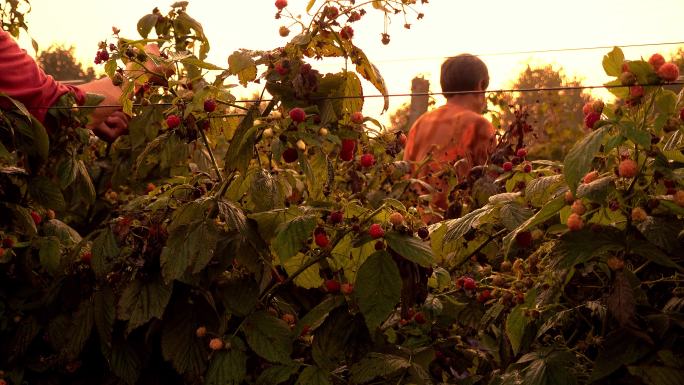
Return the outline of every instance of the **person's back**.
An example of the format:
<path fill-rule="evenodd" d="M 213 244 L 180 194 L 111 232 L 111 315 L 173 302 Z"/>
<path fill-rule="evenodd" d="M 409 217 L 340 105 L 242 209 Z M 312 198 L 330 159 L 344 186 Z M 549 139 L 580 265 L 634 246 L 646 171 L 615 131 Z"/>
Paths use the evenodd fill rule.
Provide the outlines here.
<path fill-rule="evenodd" d="M 495 145 L 495 131 L 490 122 L 481 115 L 487 103 L 483 91 L 487 88 L 489 79 L 486 67 L 481 60 L 471 55 L 460 55 L 449 59 L 442 66 L 441 85 L 447 99 L 446 104 L 421 116 L 410 129 L 404 155 L 404 160 L 416 162 L 420 162 L 430 158 L 430 162 L 418 171 L 416 176 L 422 177 L 438 191 L 433 197 L 432 204 L 444 210 L 447 205 L 446 197 L 448 193 L 445 183 L 436 176 L 445 165 L 455 165 L 459 178 L 464 178 L 472 166 L 485 164 Z"/>

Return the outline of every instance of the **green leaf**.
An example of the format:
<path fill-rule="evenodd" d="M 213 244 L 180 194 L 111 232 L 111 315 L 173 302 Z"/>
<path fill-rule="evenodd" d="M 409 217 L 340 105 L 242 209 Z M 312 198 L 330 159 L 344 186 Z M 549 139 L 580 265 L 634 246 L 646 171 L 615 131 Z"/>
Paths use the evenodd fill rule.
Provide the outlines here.
<path fill-rule="evenodd" d="M 158 20 L 158 16 L 154 14 L 147 14 L 140 19 L 137 24 L 137 31 L 143 38 L 147 38 L 152 29 L 156 24 Z"/>
<path fill-rule="evenodd" d="M 193 56 L 190 56 L 185 58 L 181 60 L 181 63 L 188 65 L 195 66 L 199 68 L 210 70 L 224 70 L 224 69 L 218 66 L 211 63 L 206 62 L 197 58 Z"/>
<path fill-rule="evenodd" d="M 536 207 L 540 207 L 557 195 L 565 189 L 565 180 L 561 174 L 532 179 L 526 186 L 525 195 L 526 200 Z"/>
<path fill-rule="evenodd" d="M 306 12 L 308 13 L 310 11 L 317 0 L 309 0 L 309 1 L 306 8 Z"/>
<path fill-rule="evenodd" d="M 109 269 L 113 262 L 112 260 L 118 256 L 120 251 L 114 234 L 110 228 L 105 228 L 93 242 L 91 248 L 92 256 L 91 265 L 95 273 L 98 277 L 102 277 L 108 273 Z"/>
<path fill-rule="evenodd" d="M 412 364 L 405 358 L 393 355 L 377 353 L 370 353 L 365 357 L 351 367 L 351 379 L 354 384 L 364 384 L 369 382 L 376 378 L 380 377 L 386 379 L 396 374 L 403 369 L 408 369 Z"/>
<path fill-rule="evenodd" d="M 361 323 L 359 331 L 359 324 L 353 315 L 351 315 L 347 307 L 339 307 L 331 312 L 330 314 L 315 332 L 311 349 L 311 354 L 316 364 L 325 370 L 333 371 L 339 367 L 340 363 L 344 361 L 348 351 L 354 339 L 365 338 L 366 333 L 365 324 Z"/>
<path fill-rule="evenodd" d="M 246 377 L 247 357 L 243 350 L 237 348 L 233 342 L 231 342 L 231 349 L 227 351 L 223 350 L 215 353 L 212 357 L 211 363 L 206 375 L 205 385 L 238 385 L 242 383 Z"/>
<path fill-rule="evenodd" d="M 231 140 L 225 156 L 225 172 L 230 172 L 234 170 L 239 171 L 242 175 L 246 174 L 249 164 L 253 156 L 254 150 L 255 138 L 258 128 L 253 125 L 255 117 L 258 116 L 258 111 L 252 108 L 240 122 Z"/>
<path fill-rule="evenodd" d="M 116 309 L 114 293 L 109 286 L 103 285 L 100 290 L 96 291 L 94 294 L 94 324 L 99 336 L 101 348 L 111 350 L 113 326 L 116 318 Z"/>
<path fill-rule="evenodd" d="M 622 51 L 619 47 L 614 47 L 612 51 L 604 56 L 602 64 L 605 71 L 607 75 L 616 77 L 622 75 L 622 66 L 625 60 L 624 55 Z"/>
<path fill-rule="evenodd" d="M 352 49 L 348 56 L 356 67 L 356 72 L 360 74 L 373 85 L 384 97 L 384 103 L 382 113 L 384 113 L 389 107 L 389 100 L 387 88 L 384 81 L 377 68 L 370 62 L 368 58 L 362 50 L 352 45 Z"/>
<path fill-rule="evenodd" d="M 515 356 L 519 353 L 526 327 L 529 322 L 529 318 L 525 316 L 524 311 L 525 310 L 520 304 L 511 311 L 506 320 L 506 334 L 511 344 Z"/>
<path fill-rule="evenodd" d="M 29 184 L 29 191 L 32 199 L 42 206 L 56 210 L 64 210 L 66 206 L 66 203 L 59 186 L 46 177 L 36 177 L 31 180 Z"/>
<path fill-rule="evenodd" d="M 246 86 L 250 82 L 256 80 L 257 69 L 255 61 L 247 52 L 236 51 L 228 57 L 229 73 L 233 75 L 237 75 L 241 85 Z"/>
<path fill-rule="evenodd" d="M 614 176 L 607 176 L 593 181 L 587 184 L 583 183 L 578 186 L 575 194 L 577 198 L 586 198 L 594 202 L 601 203 L 605 202 L 606 198 L 614 189 Z"/>
<path fill-rule="evenodd" d="M 323 279 L 320 275 L 320 268 L 319 264 L 314 264 L 307 268 L 294 279 L 295 284 L 305 289 L 311 289 L 320 287 L 323 283 Z M 288 275 L 292 275 L 307 263 L 312 258 L 302 253 L 299 253 L 293 257 L 288 259 L 285 263 L 282 264 Z"/>
<path fill-rule="evenodd" d="M 316 329 L 320 324 L 324 322 L 330 313 L 335 309 L 341 306 L 346 302 L 343 296 L 329 296 L 322 301 L 308 312 L 304 317 L 300 318 L 294 330 L 294 335 L 300 335 L 305 326 L 312 330 Z"/>
<path fill-rule="evenodd" d="M 281 228 L 272 244 L 273 249 L 280 259 L 281 263 L 285 264 L 288 260 L 297 254 L 301 248 L 305 246 L 305 242 L 312 237 L 313 231 L 316 225 L 317 217 L 309 215 L 297 217 L 281 226 Z"/>
<path fill-rule="evenodd" d="M 480 219 L 492 213 L 494 207 L 488 205 L 475 210 L 457 219 L 451 220 L 444 222 L 444 225 L 447 226 L 447 230 L 444 236 L 444 242 L 452 242 L 460 239 L 472 228 L 477 227 Z"/>
<path fill-rule="evenodd" d="M 533 211 L 527 207 L 525 207 L 520 204 L 516 202 L 512 202 L 503 205 L 500 209 L 499 214 L 500 221 L 508 230 L 513 231 L 534 215 Z"/>
<path fill-rule="evenodd" d="M 646 258 L 651 261 L 662 266 L 671 268 L 675 268 L 681 271 L 684 271 L 683 267 L 673 261 L 669 256 L 653 245 L 647 242 L 641 241 L 637 241 L 629 246 L 630 253 Z"/>
<path fill-rule="evenodd" d="M 286 381 L 296 373 L 299 369 L 299 364 L 292 365 L 279 365 L 273 366 L 263 371 L 257 379 L 256 384 L 259 385 L 278 385 Z"/>
<path fill-rule="evenodd" d="M 634 143 L 644 148 L 650 148 L 651 144 L 651 136 L 649 132 L 643 129 L 639 129 L 635 124 L 630 122 L 631 123 L 626 123 L 620 126 L 622 132 L 625 137 Z"/>
<path fill-rule="evenodd" d="M 622 330 L 616 330 L 606 337 L 605 341 L 602 345 L 594 364 L 594 367 L 589 379 L 590 383 L 597 381 L 606 377 L 613 373 L 624 365 L 628 365 L 633 363 L 643 357 L 651 351 L 651 347 L 647 346 L 644 342 L 624 333 Z"/>
<path fill-rule="evenodd" d="M 531 228 L 545 222 L 556 215 L 565 205 L 564 197 L 561 196 L 549 202 L 537 212 L 537 213 L 522 224 L 516 229 L 503 238 L 504 250 L 504 255 L 508 255 L 513 241 L 514 241 L 517 234 L 523 231 L 526 231 Z"/>
<path fill-rule="evenodd" d="M 684 383 L 684 370 L 669 367 L 655 366 L 629 366 L 628 369 L 631 374 L 641 378 L 646 385 L 680 385 Z"/>
<path fill-rule="evenodd" d="M 254 211 L 259 212 L 272 210 L 278 208 L 282 208 L 285 197 L 281 189 L 278 180 L 268 171 L 263 169 L 256 172 L 249 189 L 249 193 L 252 201 L 255 207 Z"/>
<path fill-rule="evenodd" d="M 243 277 L 232 277 L 226 282 L 222 282 L 220 289 L 221 297 L 224 305 L 229 312 L 238 316 L 245 316 L 251 313 L 258 303 L 259 288 L 255 280 L 247 276 Z"/>
<path fill-rule="evenodd" d="M 292 346 L 292 336 L 288 325 L 280 319 L 274 317 L 264 311 L 260 311 L 249 316 L 245 319 L 242 327 L 248 344 L 258 355 L 271 362 L 286 363 L 291 362 Z"/>
<path fill-rule="evenodd" d="M 308 366 L 301 372 L 295 384 L 298 385 L 331 385 L 328 373 L 317 367 L 313 366 Z"/>
<path fill-rule="evenodd" d="M 138 353 L 131 344 L 118 339 L 113 342 L 112 347 L 111 359 L 109 360 L 109 364 L 112 370 L 115 374 L 129 385 L 136 385 L 141 369 L 141 359 Z"/>
<path fill-rule="evenodd" d="M 669 253 L 673 253 L 677 250 L 681 250 L 682 244 L 679 238 L 680 233 L 684 227 L 681 221 L 674 221 L 669 218 L 664 218 L 648 216 L 646 220 L 637 224 L 636 226 L 643 236 L 650 242 Z"/>
<path fill-rule="evenodd" d="M 664 115 L 668 115 L 673 113 L 676 111 L 677 101 L 677 94 L 672 91 L 663 89 L 656 100 L 656 107 L 659 112 Z"/>
<path fill-rule="evenodd" d="M 391 249 L 406 259 L 416 263 L 424 267 L 428 267 L 432 266 L 433 260 L 433 255 L 429 243 L 423 241 L 413 236 L 405 235 L 392 231 L 390 231 L 385 234 L 385 239 Z"/>
<path fill-rule="evenodd" d="M 603 231 L 597 233 L 590 230 L 585 230 L 569 232 L 563 235 L 559 242 L 553 250 L 553 254 L 557 257 L 551 263 L 550 267 L 558 270 L 570 268 L 578 264 L 584 263 L 594 257 L 598 257 L 619 251 L 624 249 L 624 245 L 618 241 L 621 239 L 621 234 L 618 230 L 605 228 Z"/>
<path fill-rule="evenodd" d="M 160 276 L 156 276 L 143 283 L 139 278 L 133 281 L 123 290 L 118 305 L 118 318 L 129 321 L 127 330 L 130 331 L 144 324 L 153 318 L 161 319 L 172 293 L 171 287 L 163 282 Z"/>
<path fill-rule="evenodd" d="M 389 254 L 383 251 L 379 251 L 370 256 L 361 266 L 356 276 L 355 293 L 362 314 L 370 331 L 374 331 L 388 316 L 393 310 L 400 299 L 401 289 L 401 277 L 398 268 Z"/>
<path fill-rule="evenodd" d="M 166 245 L 163 249 L 160 258 L 160 262 L 162 270 L 162 274 L 166 282 L 170 282 L 183 276 L 190 267 L 193 274 L 199 273 L 210 262 L 214 255 L 218 238 L 218 232 L 214 223 L 210 220 L 205 220 L 193 226 L 187 226 L 175 227 L 175 220 L 174 223 L 174 231 L 170 231 L 169 238 Z"/>
<path fill-rule="evenodd" d="M 590 133 L 572 147 L 564 161 L 564 177 L 573 192 L 575 191 L 579 182 L 590 169 L 594 158 L 599 150 L 603 141 L 611 126 L 603 126 L 598 129 Z"/>
<path fill-rule="evenodd" d="M 60 188 L 64 189 L 71 185 L 76 179 L 78 171 L 77 163 L 75 159 L 68 156 L 59 163 L 57 173 L 59 177 L 60 181 Z"/>
<path fill-rule="evenodd" d="M 179 373 L 197 375 L 203 373 L 206 365 L 206 358 L 208 351 L 208 347 L 203 340 L 199 338 L 194 334 L 197 327 L 194 316 L 188 316 L 188 312 L 193 315 L 194 308 L 186 305 L 176 303 L 164 320 L 161 336 L 161 348 L 164 359 L 170 361 Z"/>
<path fill-rule="evenodd" d="M 41 266 L 47 270 L 50 274 L 54 275 L 59 272 L 59 268 L 61 264 L 61 257 L 60 242 L 54 237 L 49 237 L 43 239 L 40 243 L 39 255 Z"/>

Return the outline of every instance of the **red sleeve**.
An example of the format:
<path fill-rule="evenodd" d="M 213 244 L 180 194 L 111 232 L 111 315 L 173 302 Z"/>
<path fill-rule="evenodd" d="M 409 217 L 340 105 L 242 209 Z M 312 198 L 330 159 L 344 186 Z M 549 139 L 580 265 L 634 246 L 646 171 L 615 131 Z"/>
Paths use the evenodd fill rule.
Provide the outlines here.
<path fill-rule="evenodd" d="M 63 85 L 56 81 L 50 76 L 46 75 L 33 59 L 23 50 L 17 44 L 7 32 L 0 30 L 0 91 L 23 103 L 38 120 L 44 123 L 45 116 L 49 107 L 56 103 L 57 99 L 68 92 L 72 92 L 80 105 L 85 101 L 85 94 L 79 88 Z"/>

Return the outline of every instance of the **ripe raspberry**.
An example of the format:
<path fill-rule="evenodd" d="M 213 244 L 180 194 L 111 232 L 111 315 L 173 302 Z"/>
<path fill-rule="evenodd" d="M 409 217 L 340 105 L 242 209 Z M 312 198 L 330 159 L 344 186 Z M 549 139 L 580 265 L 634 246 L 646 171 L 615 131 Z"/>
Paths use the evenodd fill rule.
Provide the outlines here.
<path fill-rule="evenodd" d="M 369 235 L 373 238 L 375 239 L 383 237 L 385 234 L 384 230 L 381 225 L 376 223 L 377 224 L 372 224 L 369 228 Z"/>
<path fill-rule="evenodd" d="M 592 107 L 593 111 L 598 113 L 601 114 L 605 106 L 605 103 L 601 100 L 597 100 L 593 102 Z"/>
<path fill-rule="evenodd" d="M 623 269 L 625 264 L 623 260 L 615 256 L 611 256 L 607 261 L 607 264 L 611 270 L 616 271 L 622 270 Z"/>
<path fill-rule="evenodd" d="M 286 37 L 288 36 L 290 32 L 289 28 L 285 27 L 286 26 L 281 26 L 279 29 L 279 35 L 282 37 Z"/>
<path fill-rule="evenodd" d="M 335 19 L 339 14 L 339 10 L 337 7 L 333 6 L 326 6 L 323 11 L 324 15 L 328 17 L 330 19 Z"/>
<path fill-rule="evenodd" d="M 355 150 L 356 144 L 356 140 L 352 139 L 342 139 L 342 152 L 352 152 Z"/>
<path fill-rule="evenodd" d="M 286 322 L 286 323 L 291 325 L 295 323 L 296 321 L 296 319 L 294 315 L 289 313 L 286 313 L 282 315 L 281 319 Z"/>
<path fill-rule="evenodd" d="M 325 285 L 327 292 L 335 294 L 336 293 L 340 292 L 341 287 L 340 283 L 336 280 L 332 279 L 325 281 Z"/>
<path fill-rule="evenodd" d="M 593 104 L 592 102 L 588 102 L 586 103 L 585 103 L 582 109 L 582 111 L 585 116 L 592 112 L 593 110 Z"/>
<path fill-rule="evenodd" d="M 657 71 L 657 75 L 663 80 L 667 82 L 671 82 L 676 81 L 679 77 L 679 69 L 677 65 L 671 62 L 662 65 Z"/>
<path fill-rule="evenodd" d="M 88 251 L 85 251 L 81 256 L 81 261 L 89 265 L 92 259 L 92 252 Z"/>
<path fill-rule="evenodd" d="M 516 155 L 521 158 L 522 158 L 526 157 L 527 153 L 527 152 L 525 148 L 521 148 L 517 150 Z"/>
<path fill-rule="evenodd" d="M 635 84 L 637 80 L 636 75 L 632 73 L 627 71 L 622 73 L 619 78 L 622 85 L 627 86 L 631 86 Z"/>
<path fill-rule="evenodd" d="M 425 239 L 429 237 L 429 231 L 427 227 L 422 227 L 418 229 L 417 234 L 421 239 Z"/>
<path fill-rule="evenodd" d="M 328 236 L 324 233 L 320 233 L 322 234 L 317 234 L 315 237 L 315 241 L 316 245 L 322 248 L 326 248 L 329 244 L 329 240 Z"/>
<path fill-rule="evenodd" d="M 290 70 L 289 67 L 284 66 L 282 63 L 278 63 L 275 65 L 275 69 L 278 74 L 282 76 L 284 76 L 288 74 Z"/>
<path fill-rule="evenodd" d="M 643 86 L 639 85 L 634 85 L 629 88 L 629 92 L 631 97 L 634 98 L 639 98 L 643 96 L 644 94 L 644 90 Z"/>
<path fill-rule="evenodd" d="M 399 143 L 404 147 L 407 141 L 407 136 L 403 133 L 401 133 L 398 138 L 399 139 Z M 684 116 L 684 108 L 682 111 L 682 116 Z M 684 117 L 681 119 L 684 120 Z"/>
<path fill-rule="evenodd" d="M 355 22 L 360 20 L 361 18 L 360 12 L 354 11 L 352 12 L 351 12 L 348 18 L 348 22 Z"/>
<path fill-rule="evenodd" d="M 304 122 L 306 119 L 306 114 L 304 110 L 300 108 L 293 108 L 289 113 L 289 117 L 291 118 L 293 122 L 298 123 Z"/>
<path fill-rule="evenodd" d="M 166 119 L 166 123 L 169 129 L 171 129 L 175 128 L 179 126 L 181 122 L 181 120 L 177 115 L 171 114 L 173 115 L 169 115 Z"/>
<path fill-rule="evenodd" d="M 206 327 L 202 326 L 201 326 L 196 329 L 196 333 L 195 333 L 198 338 L 202 338 L 206 335 L 207 331 Z"/>
<path fill-rule="evenodd" d="M 362 155 L 360 159 L 360 163 L 362 167 L 367 168 L 373 166 L 375 163 L 375 159 L 373 155 L 374 154 L 367 153 Z"/>
<path fill-rule="evenodd" d="M 224 342 L 219 338 L 213 338 L 212 340 L 211 338 L 209 345 L 210 349 L 215 351 L 223 349 L 224 345 Z"/>
<path fill-rule="evenodd" d="M 569 204 L 574 202 L 575 199 L 573 193 L 570 191 L 566 191 L 564 197 L 565 202 Z"/>
<path fill-rule="evenodd" d="M 586 212 L 586 208 L 581 200 L 575 200 L 571 207 L 571 212 L 581 216 L 582 215 Z"/>
<path fill-rule="evenodd" d="M 148 193 L 152 192 L 156 187 L 153 183 L 148 183 L 146 187 L 145 192 Z"/>
<path fill-rule="evenodd" d="M 414 316 L 414 320 L 415 320 L 417 324 L 424 324 L 427 320 L 423 312 L 417 312 Z"/>
<path fill-rule="evenodd" d="M 528 247 L 532 246 L 532 236 L 531 232 L 527 231 L 522 231 L 522 232 L 517 233 L 515 238 L 517 245 L 523 248 L 528 248 Z"/>
<path fill-rule="evenodd" d="M 398 212 L 394 212 L 389 216 L 389 220 L 394 226 L 398 226 L 400 225 L 404 222 L 404 218 L 402 214 Z"/>
<path fill-rule="evenodd" d="M 680 111 L 680 118 L 683 122 L 684 120 L 684 109 L 683 107 Z"/>
<path fill-rule="evenodd" d="M 619 175 L 625 178 L 633 178 L 637 173 L 638 166 L 636 162 L 631 159 L 626 159 L 621 161 L 618 167 Z"/>
<path fill-rule="evenodd" d="M 40 214 L 39 214 L 35 211 L 31 211 L 31 213 L 30 214 L 35 224 L 36 225 L 40 225 L 42 222 L 42 218 Z"/>
<path fill-rule="evenodd" d="M 340 159 L 344 161 L 351 161 L 354 157 L 354 153 L 350 151 L 349 152 L 343 151 L 341 151 L 339 157 L 340 155 Z"/>
<path fill-rule="evenodd" d="M 357 112 L 352 113 L 350 117 L 351 122 L 355 124 L 362 124 L 364 120 L 364 117 L 362 113 L 357 111 Z"/>
<path fill-rule="evenodd" d="M 673 196 L 673 199 L 676 204 L 681 207 L 684 207 L 684 190 L 677 190 Z"/>
<path fill-rule="evenodd" d="M 523 167 L 523 172 L 528 173 L 530 173 L 532 170 L 532 165 L 529 163 L 525 163 L 525 165 Z"/>
<path fill-rule="evenodd" d="M 491 297 L 491 291 L 487 289 L 485 289 L 478 295 L 477 300 L 478 302 L 483 303 L 490 299 Z"/>
<path fill-rule="evenodd" d="M 14 240 L 11 238 L 4 238 L 2 241 L 2 247 L 7 248 L 13 248 L 14 244 Z"/>
<path fill-rule="evenodd" d="M 276 0 L 275 2 L 275 6 L 280 10 L 281 10 L 286 7 L 287 7 L 288 3 L 287 0 Z"/>
<path fill-rule="evenodd" d="M 4 250 L 1 246 L 0 248 L 0 258 L 2 258 L 3 257 L 5 253 L 5 248 Z"/>
<path fill-rule="evenodd" d="M 343 283 L 341 286 L 341 292 L 346 295 L 350 295 L 353 291 L 354 287 L 353 284 L 347 283 Z"/>
<path fill-rule="evenodd" d="M 648 216 L 644 209 L 640 207 L 636 207 L 632 209 L 631 215 L 632 221 L 637 222 L 642 222 L 646 220 Z"/>
<path fill-rule="evenodd" d="M 572 231 L 577 231 L 582 229 L 584 225 L 584 223 L 580 215 L 579 215 L 575 213 L 571 213 L 567 220 L 567 224 L 568 228 Z"/>
<path fill-rule="evenodd" d="M 596 123 L 601 119 L 601 115 L 598 113 L 593 111 L 591 112 L 585 116 L 584 122 L 586 127 L 590 129 L 593 129 Z"/>
<path fill-rule="evenodd" d="M 330 222 L 333 224 L 337 224 L 342 222 L 344 218 L 343 212 L 339 211 L 335 211 L 330 214 Z"/>
<path fill-rule="evenodd" d="M 587 184 L 591 183 L 597 179 L 598 179 L 599 174 L 598 171 L 592 171 L 588 173 L 583 177 L 583 183 Z"/>
<path fill-rule="evenodd" d="M 655 71 L 659 71 L 658 70 L 663 64 L 665 64 L 665 60 L 663 56 L 659 53 L 655 53 L 650 57 L 648 61 Z"/>
<path fill-rule="evenodd" d="M 469 277 L 465 277 L 464 279 L 463 277 L 463 288 L 467 290 L 472 290 L 476 289 L 477 286 L 475 280 Z"/>
<path fill-rule="evenodd" d="M 348 40 L 352 39 L 354 35 L 354 31 L 352 27 L 350 26 L 346 26 L 342 28 L 340 32 L 340 37 L 344 40 Z"/>
<path fill-rule="evenodd" d="M 205 100 L 203 105 L 204 109 L 204 111 L 210 113 L 215 111 L 217 107 L 217 104 L 215 100 L 213 99 L 208 99 L 206 100 Z"/>
<path fill-rule="evenodd" d="M 512 162 L 506 161 L 508 162 L 503 163 L 503 168 L 504 172 L 508 172 L 512 171 L 513 166 Z"/>
<path fill-rule="evenodd" d="M 286 163 L 290 163 L 294 162 L 298 160 L 298 152 L 296 149 L 292 148 L 287 148 L 283 153 L 282 155 L 283 159 Z"/>

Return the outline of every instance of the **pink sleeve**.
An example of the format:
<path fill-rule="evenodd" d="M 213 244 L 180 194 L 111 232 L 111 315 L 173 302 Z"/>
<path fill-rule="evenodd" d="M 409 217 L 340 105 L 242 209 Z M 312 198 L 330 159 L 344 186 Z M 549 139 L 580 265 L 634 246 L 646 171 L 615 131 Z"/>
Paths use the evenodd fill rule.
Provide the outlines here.
<path fill-rule="evenodd" d="M 56 81 L 50 76 L 46 75 L 33 59 L 23 50 L 17 44 L 7 32 L 0 30 L 0 91 L 23 103 L 38 120 L 44 123 L 47 108 L 55 104 L 59 97 L 70 91 L 76 96 L 79 105 L 85 101 L 85 94 L 79 88 L 63 85 Z"/>

